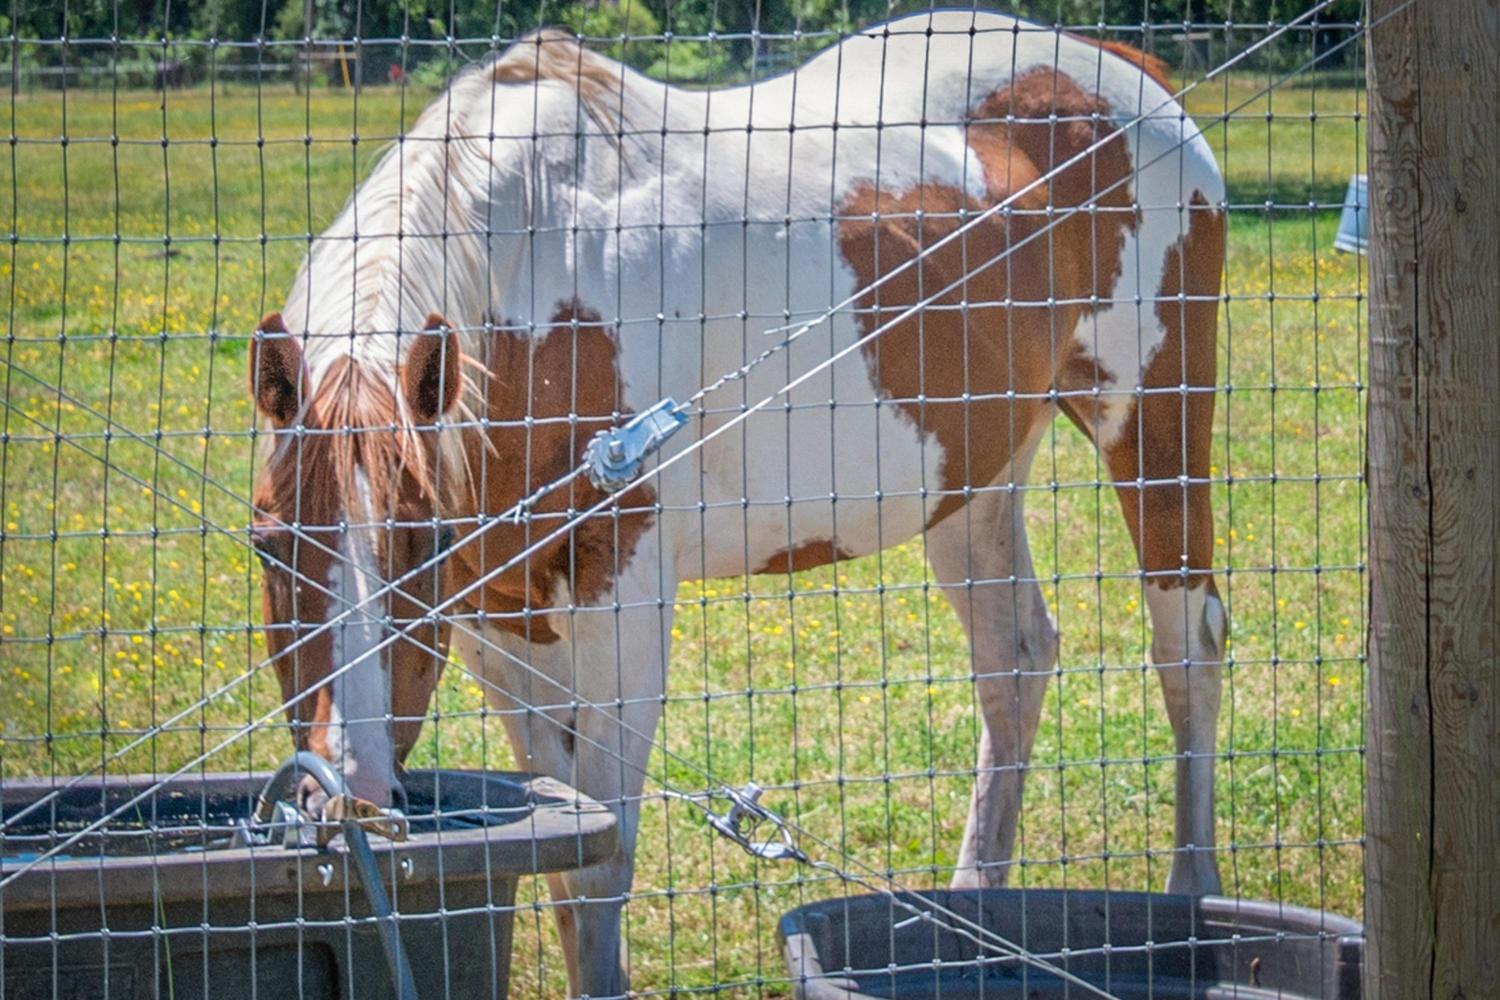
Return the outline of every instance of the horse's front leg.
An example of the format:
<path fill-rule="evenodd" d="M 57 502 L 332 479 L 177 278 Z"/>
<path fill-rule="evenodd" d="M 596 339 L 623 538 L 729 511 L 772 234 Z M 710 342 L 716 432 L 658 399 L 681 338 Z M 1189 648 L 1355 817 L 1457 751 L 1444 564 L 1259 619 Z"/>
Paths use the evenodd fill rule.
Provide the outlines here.
<path fill-rule="evenodd" d="M 547 643 L 527 642 L 492 628 L 455 631 L 453 647 L 467 666 L 488 680 L 488 699 L 502 714 L 518 766 L 562 781 L 611 808 L 617 817 L 618 847 L 612 857 L 590 868 L 548 876 L 555 916 L 568 973 L 570 996 L 595 999 L 627 995 L 630 983 L 622 959 L 620 926 L 624 898 L 630 889 L 644 775 L 660 715 L 668 658 L 675 580 L 647 586 L 643 575 L 624 579 L 609 593 L 580 597 L 578 611 L 547 616 L 559 639 Z"/>

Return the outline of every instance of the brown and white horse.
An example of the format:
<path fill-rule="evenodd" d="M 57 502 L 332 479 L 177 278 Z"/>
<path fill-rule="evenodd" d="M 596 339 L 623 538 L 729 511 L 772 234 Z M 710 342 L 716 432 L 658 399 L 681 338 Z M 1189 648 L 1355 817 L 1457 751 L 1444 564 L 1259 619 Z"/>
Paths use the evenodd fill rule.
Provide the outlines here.
<path fill-rule="evenodd" d="M 676 588 L 682 579 L 796 571 L 923 536 L 933 571 L 968 633 L 983 735 L 955 885 L 999 885 L 1012 852 L 1023 777 L 1058 644 L 1026 547 L 1021 492 L 1037 441 L 1060 409 L 1096 443 L 1137 547 L 1153 628 L 1152 652 L 1179 750 L 1172 891 L 1215 892 L 1213 773 L 1225 615 L 1212 578 L 1208 468 L 1223 241 L 1222 182 L 1207 144 L 1167 90 L 1159 64 L 1124 46 L 1100 45 L 991 13 L 952 11 L 906 17 L 855 35 L 789 74 L 742 88 L 687 92 L 649 80 L 554 33 L 537 34 L 456 80 L 382 161 L 310 253 L 282 312 L 265 320 L 250 374 L 259 410 L 278 432 L 256 492 L 270 643 L 288 698 L 319 684 L 295 709 L 298 738 L 341 766 L 356 794 L 387 804 L 449 647 L 494 685 L 504 716 L 519 759 L 615 806 L 623 838 L 612 862 L 552 879 L 559 920 L 574 994 L 619 995 L 627 986 L 618 962 L 620 901 L 630 887 L 643 769 L 662 708 Z M 666 452 L 679 450 L 884 323 L 891 329 L 828 367 L 781 405 L 757 413 L 508 571 L 494 571 L 602 495 L 582 478 L 544 498 L 528 520 L 495 522 L 517 500 L 574 468 L 590 435 L 669 395 L 680 399 L 763 351 L 766 332 L 818 316 L 852 296 L 855 300 L 771 362 L 713 392 Z M 425 621 L 425 608 L 461 592 L 465 614 Z M 441 569 L 412 574 L 448 544 L 443 524 L 458 529 Z M 1009 205 L 940 247 L 938 241 L 1007 198 Z"/>

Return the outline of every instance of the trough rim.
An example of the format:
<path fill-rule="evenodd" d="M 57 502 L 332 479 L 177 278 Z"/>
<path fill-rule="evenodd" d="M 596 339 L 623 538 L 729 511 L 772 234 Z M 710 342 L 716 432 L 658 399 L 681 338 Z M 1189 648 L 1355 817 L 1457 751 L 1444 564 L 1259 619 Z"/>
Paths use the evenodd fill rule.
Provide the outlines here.
<path fill-rule="evenodd" d="M 106 904 L 197 902 L 241 894 L 268 895 L 338 892 L 359 881 L 341 836 L 325 849 L 284 847 L 280 844 L 156 855 L 90 856 L 43 862 L 0 890 L 0 904 L 7 913 Z M 608 859 L 617 848 L 616 817 L 611 809 L 556 779 L 527 772 L 436 768 L 409 770 L 406 779 L 513 786 L 507 795 L 531 806 L 514 820 L 465 829 L 424 831 L 399 844 L 374 836 L 369 841 L 386 882 L 398 890 L 408 879 L 402 869 L 409 864 L 410 878 L 443 881 L 504 878 L 577 869 Z M 200 794 L 206 785 L 217 795 L 256 796 L 271 772 L 195 772 L 163 781 L 149 775 L 109 775 L 78 782 L 69 793 L 85 795 L 107 790 L 138 790 L 160 783 L 159 795 Z M 0 810 L 8 812 L 56 789 L 62 782 L 40 777 L 0 782 Z M 0 863 L 0 877 L 9 877 L 21 864 Z"/>
<path fill-rule="evenodd" d="M 1207 928 L 1215 923 L 1244 922 L 1245 933 L 1195 937 L 1192 941 L 1157 942 L 1144 947 L 1157 949 L 1247 943 L 1267 937 L 1324 942 L 1332 949 L 1329 963 L 1322 967 L 1324 982 L 1320 994 L 1347 1000 L 1360 997 L 1359 973 L 1363 958 L 1364 926 L 1357 920 L 1329 911 L 1259 899 L 1089 888 L 1003 888 L 981 889 L 937 889 L 899 892 L 895 895 L 914 902 L 949 901 L 954 895 L 974 898 L 1054 900 L 1081 905 L 1108 900 L 1196 910 Z M 789 984 L 797 1000 L 874 1000 L 839 968 L 824 968 L 818 940 L 808 918 L 824 909 L 889 898 L 883 893 L 841 895 L 811 902 L 784 913 L 776 924 Z M 1207 996 L 1234 996 L 1252 1000 L 1305 996 L 1236 983 L 1223 995 L 1213 986 Z M 870 929 L 886 934 L 890 929 L 884 924 Z M 1346 965 L 1353 960 L 1352 981 Z"/>

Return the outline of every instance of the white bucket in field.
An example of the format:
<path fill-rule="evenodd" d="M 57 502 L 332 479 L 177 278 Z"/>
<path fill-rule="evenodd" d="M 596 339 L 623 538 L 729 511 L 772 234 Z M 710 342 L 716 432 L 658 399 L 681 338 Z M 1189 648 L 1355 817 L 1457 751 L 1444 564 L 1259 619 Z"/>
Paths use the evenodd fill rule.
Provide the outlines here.
<path fill-rule="evenodd" d="M 1367 249 L 1367 233 L 1369 212 L 1367 175 L 1353 175 L 1350 180 L 1345 196 L 1334 246 L 1338 249 L 1347 252 L 1365 253 Z"/>

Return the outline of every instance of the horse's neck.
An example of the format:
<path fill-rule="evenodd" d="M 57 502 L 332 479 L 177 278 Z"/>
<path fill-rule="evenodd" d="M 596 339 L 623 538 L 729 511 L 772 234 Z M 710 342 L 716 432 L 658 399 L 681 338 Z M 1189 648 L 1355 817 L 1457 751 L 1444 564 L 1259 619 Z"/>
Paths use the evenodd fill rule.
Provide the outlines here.
<path fill-rule="evenodd" d="M 622 106 L 627 136 L 620 142 L 599 133 L 599 121 L 580 108 L 577 94 L 553 82 L 541 84 L 517 101 L 517 87 L 494 88 L 484 72 L 460 79 L 422 115 L 402 143 L 385 156 L 314 250 L 288 302 L 287 317 L 324 340 L 309 351 L 315 373 L 337 355 L 349 355 L 394 370 L 408 332 L 421 329 L 427 315 L 437 312 L 465 334 L 465 348 L 481 348 L 486 324 L 544 324 L 563 302 L 580 297 L 611 301 L 602 262 L 615 259 L 610 234 L 619 225 L 637 233 L 673 214 L 655 200 L 700 196 L 701 161 L 679 156 L 670 166 L 662 162 L 657 132 L 666 125 L 683 134 L 705 126 L 704 97 L 632 77 Z"/>

